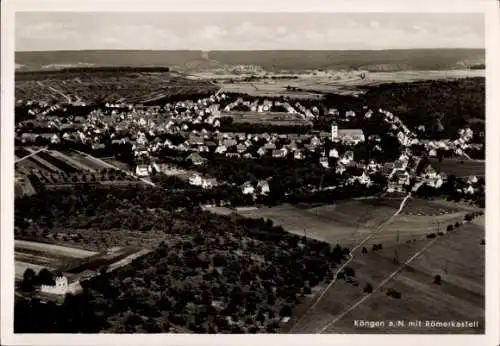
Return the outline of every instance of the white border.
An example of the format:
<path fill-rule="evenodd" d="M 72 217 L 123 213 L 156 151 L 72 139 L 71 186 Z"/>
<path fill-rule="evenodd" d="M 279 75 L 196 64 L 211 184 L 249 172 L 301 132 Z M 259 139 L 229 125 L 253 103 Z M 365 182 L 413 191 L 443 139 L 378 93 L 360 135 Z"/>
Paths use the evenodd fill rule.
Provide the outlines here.
<path fill-rule="evenodd" d="M 0 345 L 144 345 L 190 345 L 211 344 L 222 346 L 267 344 L 300 345 L 306 344 L 327 345 L 356 345 L 360 344 L 401 345 L 432 345 L 448 343 L 454 346 L 465 345 L 498 345 L 500 341 L 498 329 L 500 308 L 499 299 L 499 238 L 500 190 L 499 177 L 500 121 L 499 117 L 500 73 L 499 65 L 500 49 L 500 32 L 498 3 L 494 1 L 428 0 L 411 1 L 403 0 L 360 0 L 313 0 L 292 2 L 288 0 L 255 0 L 249 1 L 225 0 L 170 0 L 166 1 L 136 0 L 88 0 L 84 1 L 66 0 L 17 0 L 13 1 L 2 1 L 1 22 L 2 43 L 1 86 L 1 202 L 1 293 Z M 480 12 L 486 15 L 486 103 L 487 119 L 486 178 L 487 184 L 486 213 L 486 334 L 477 336 L 443 335 L 251 335 L 240 336 L 228 335 L 104 335 L 32 334 L 13 334 L 12 326 L 14 289 L 12 280 L 14 264 L 13 245 L 13 216 L 14 124 L 13 110 L 14 106 L 13 90 L 14 80 L 14 12 L 19 11 L 62 11 L 181 12 L 194 10 L 201 12 L 383 12 L 401 13 L 416 12 L 433 13 Z"/>

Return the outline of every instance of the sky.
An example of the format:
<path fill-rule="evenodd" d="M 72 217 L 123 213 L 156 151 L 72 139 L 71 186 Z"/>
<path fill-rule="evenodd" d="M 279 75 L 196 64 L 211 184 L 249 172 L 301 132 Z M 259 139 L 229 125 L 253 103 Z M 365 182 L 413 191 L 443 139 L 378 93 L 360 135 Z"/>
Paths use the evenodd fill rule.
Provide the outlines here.
<path fill-rule="evenodd" d="M 196 50 L 323 50 L 378 49 L 442 48 L 485 48 L 484 15 L 479 13 L 192 13 L 133 13 L 97 12 L 17 12 L 15 28 L 16 51 L 107 49 Z"/>

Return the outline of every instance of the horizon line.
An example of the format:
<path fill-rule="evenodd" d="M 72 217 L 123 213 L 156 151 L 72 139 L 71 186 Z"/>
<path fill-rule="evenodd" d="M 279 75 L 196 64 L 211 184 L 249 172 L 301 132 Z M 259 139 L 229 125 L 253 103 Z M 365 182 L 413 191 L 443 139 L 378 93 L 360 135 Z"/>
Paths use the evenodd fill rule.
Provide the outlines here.
<path fill-rule="evenodd" d="M 69 50 L 65 49 L 49 50 L 15 50 L 14 53 L 30 53 L 53 52 L 74 52 L 97 51 L 113 51 L 117 52 L 124 51 L 156 51 L 175 52 L 173 51 L 208 52 L 235 51 L 235 52 L 254 51 L 289 51 L 287 52 L 296 51 L 309 51 L 313 52 L 334 51 L 397 51 L 420 50 L 486 50 L 486 48 L 470 47 L 443 47 L 425 48 L 418 47 L 414 48 L 391 48 L 369 49 L 214 49 L 210 50 L 200 49 L 99 49 L 86 48 L 84 49 L 73 49 Z"/>

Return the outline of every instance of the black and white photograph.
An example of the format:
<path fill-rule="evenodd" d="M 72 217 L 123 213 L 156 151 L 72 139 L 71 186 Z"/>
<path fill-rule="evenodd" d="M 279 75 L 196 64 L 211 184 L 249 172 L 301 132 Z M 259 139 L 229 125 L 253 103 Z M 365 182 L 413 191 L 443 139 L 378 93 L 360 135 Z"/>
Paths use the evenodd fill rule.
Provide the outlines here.
<path fill-rule="evenodd" d="M 435 335 L 490 336 L 498 322 L 486 312 L 498 305 L 485 284 L 499 284 L 488 273 L 486 262 L 498 271 L 498 264 L 487 260 L 487 224 L 496 225 L 498 206 L 489 208 L 490 181 L 485 170 L 498 167 L 486 159 L 486 137 L 488 28 L 485 6 L 469 11 L 452 11 L 446 11 L 313 11 L 251 11 L 197 10 L 168 11 L 73 10 L 15 11 L 12 27 L 12 107 L 2 111 L 2 157 L 6 151 L 4 133 L 9 130 L 10 160 L 2 158 L 2 227 L 2 243 L 9 241 L 10 282 L 1 282 L 9 288 L 12 334 L 170 334 L 222 334 Z M 11 174 L 10 190 L 4 190 L 4 174 Z M 4 216 L 6 202 L 13 215 Z"/>

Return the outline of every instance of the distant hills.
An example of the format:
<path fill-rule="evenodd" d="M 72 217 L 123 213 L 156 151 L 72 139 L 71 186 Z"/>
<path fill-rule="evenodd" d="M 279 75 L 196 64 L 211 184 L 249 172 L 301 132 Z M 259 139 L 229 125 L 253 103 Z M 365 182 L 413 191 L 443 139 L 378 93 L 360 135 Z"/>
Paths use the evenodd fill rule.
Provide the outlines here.
<path fill-rule="evenodd" d="M 371 71 L 428 70 L 439 70 L 460 69 L 483 65 L 485 61 L 485 49 L 413 49 L 409 50 L 372 50 L 320 51 L 289 51 L 285 50 L 267 51 L 207 51 L 189 50 L 179 51 L 131 50 L 103 50 L 57 51 L 15 52 L 16 71 L 49 70 L 72 67 L 113 66 L 153 67 L 169 67 L 182 70 L 205 70 L 227 66 L 242 65 L 248 65 L 259 66 L 268 71 L 318 69 L 359 69 Z"/>

